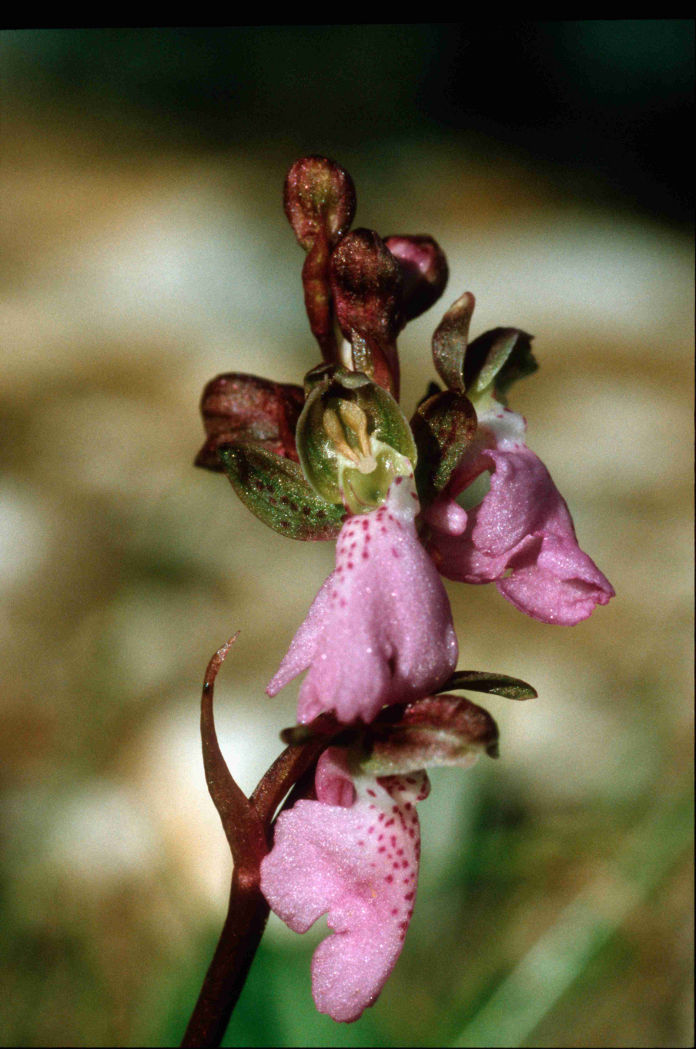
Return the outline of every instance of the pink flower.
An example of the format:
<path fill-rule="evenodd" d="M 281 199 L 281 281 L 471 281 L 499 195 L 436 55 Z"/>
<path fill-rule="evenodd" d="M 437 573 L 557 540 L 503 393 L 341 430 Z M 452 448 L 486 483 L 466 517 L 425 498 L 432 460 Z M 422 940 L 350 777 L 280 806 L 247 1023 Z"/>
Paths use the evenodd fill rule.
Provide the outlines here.
<path fill-rule="evenodd" d="M 417 538 L 414 521 L 419 505 L 412 479 L 398 476 L 392 483 L 385 505 L 369 513 L 351 517 L 342 527 L 336 547 L 336 569 L 323 584 L 266 691 L 271 697 L 306 668 L 310 668 L 299 693 L 298 721 L 307 723 L 323 712 L 334 711 L 339 720 L 349 723 L 359 718 L 370 723 L 385 704 L 404 703 L 438 689 L 455 669 L 458 649 L 447 595 L 432 561 Z"/>
<path fill-rule="evenodd" d="M 317 1008 L 337 1021 L 352 1022 L 375 1001 L 398 958 L 412 912 L 418 873 L 420 835 L 415 803 L 428 796 L 429 782 L 425 772 L 383 777 L 350 776 L 343 751 L 331 747 L 318 760 L 315 783 L 316 800 L 301 800 L 277 818 L 274 847 L 261 864 L 261 888 L 272 909 L 294 932 L 305 932 L 324 913 L 333 932 L 316 950 L 312 962 L 312 989 Z"/>
<path fill-rule="evenodd" d="M 479 417 L 479 438 L 456 471 L 443 496 L 425 513 L 431 531 L 426 544 L 443 576 L 471 583 L 495 582 L 499 591 L 521 611 L 543 622 L 572 625 L 588 617 L 599 603 L 605 605 L 614 594 L 611 584 L 578 545 L 570 512 L 541 460 L 523 443 L 526 424 L 521 416 L 497 405 Z M 490 489 L 479 504 L 465 511 L 455 500 L 481 475 L 490 472 Z"/>

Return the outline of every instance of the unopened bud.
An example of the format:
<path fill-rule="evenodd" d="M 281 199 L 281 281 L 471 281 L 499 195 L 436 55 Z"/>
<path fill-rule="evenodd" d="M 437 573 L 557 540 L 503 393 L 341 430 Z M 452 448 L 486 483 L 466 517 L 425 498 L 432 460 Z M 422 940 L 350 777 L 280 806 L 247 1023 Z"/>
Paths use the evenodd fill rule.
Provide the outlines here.
<path fill-rule="evenodd" d="M 287 175 L 284 190 L 284 206 L 286 214 L 298 241 L 305 250 L 309 252 L 320 232 L 325 235 L 329 247 L 333 247 L 349 229 L 354 215 L 356 201 L 354 185 L 349 174 L 332 160 L 319 156 L 309 156 L 295 162 Z"/>
<path fill-rule="evenodd" d="M 358 229 L 345 236 L 331 256 L 330 275 L 337 320 L 344 335 L 353 348 L 353 365 L 386 389 L 398 396 L 398 361 L 395 338 L 403 325 L 401 307 L 402 285 L 401 267 L 379 236 L 371 230 Z"/>
<path fill-rule="evenodd" d="M 399 262 L 403 278 L 402 295 L 402 309 L 405 321 L 412 320 L 427 310 L 440 298 L 447 284 L 449 273 L 446 256 L 435 240 L 427 235 L 417 235 L 409 236 L 396 235 L 386 238 L 385 243 L 389 250 Z"/>

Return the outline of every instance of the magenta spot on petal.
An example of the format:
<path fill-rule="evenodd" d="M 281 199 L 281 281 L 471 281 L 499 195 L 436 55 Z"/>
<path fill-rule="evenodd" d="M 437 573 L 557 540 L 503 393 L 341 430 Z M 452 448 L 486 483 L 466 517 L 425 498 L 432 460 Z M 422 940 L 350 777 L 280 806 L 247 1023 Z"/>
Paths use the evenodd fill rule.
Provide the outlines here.
<path fill-rule="evenodd" d="M 379 834 L 377 838 L 378 841 L 382 841 L 384 837 L 384 835 L 383 834 Z"/>
<path fill-rule="evenodd" d="M 377 853 L 383 853 L 386 851 L 386 847 L 384 846 L 380 846 L 377 851 L 379 852 Z"/>
<path fill-rule="evenodd" d="M 365 843 L 364 840 L 359 840 L 358 839 L 357 844 L 359 847 L 364 847 Z"/>
<path fill-rule="evenodd" d="M 398 870 L 400 867 L 400 863 L 396 861 L 395 861 L 392 866 L 393 866 L 393 869 Z"/>
<path fill-rule="evenodd" d="M 345 598 L 341 598 L 340 603 L 340 607 L 344 607 L 345 608 L 347 604 L 347 602 Z"/>
<path fill-rule="evenodd" d="M 393 908 L 392 907 L 391 914 L 394 916 L 398 914 L 399 912 L 399 908 L 397 907 Z"/>
<path fill-rule="evenodd" d="M 369 528 L 369 523 L 365 518 L 362 522 L 362 525 L 363 531 L 367 531 Z"/>
<path fill-rule="evenodd" d="M 365 560 L 369 559 L 369 552 L 368 554 L 367 550 L 364 550 L 362 554 L 362 558 Z"/>
<path fill-rule="evenodd" d="M 370 826 L 368 829 L 368 834 L 373 834 L 375 829 L 374 826 Z"/>
<path fill-rule="evenodd" d="M 374 797 L 376 797 L 376 792 L 370 788 L 368 788 L 366 792 L 369 796 Z"/>
<path fill-rule="evenodd" d="M 385 823 L 385 827 L 393 826 L 395 821 L 393 820 L 395 819 L 391 818 Z"/>
<path fill-rule="evenodd" d="M 391 550 L 392 556 L 399 559 L 400 555 L 396 548 L 392 546 Z"/>
<path fill-rule="evenodd" d="M 405 869 L 409 867 L 409 861 L 405 859 L 401 861 L 401 867 Z"/>
<path fill-rule="evenodd" d="M 392 883 L 394 879 L 392 874 L 386 876 L 384 880 L 388 883 Z"/>
<path fill-rule="evenodd" d="M 404 895 L 404 900 L 409 901 L 413 899 L 416 893 L 412 890 Z"/>
<path fill-rule="evenodd" d="M 391 835 L 390 837 L 390 841 L 392 845 L 392 846 L 396 846 L 396 835 Z"/>
<path fill-rule="evenodd" d="M 397 486 L 401 484 L 403 480 L 403 477 L 400 476 L 396 478 L 394 483 Z"/>

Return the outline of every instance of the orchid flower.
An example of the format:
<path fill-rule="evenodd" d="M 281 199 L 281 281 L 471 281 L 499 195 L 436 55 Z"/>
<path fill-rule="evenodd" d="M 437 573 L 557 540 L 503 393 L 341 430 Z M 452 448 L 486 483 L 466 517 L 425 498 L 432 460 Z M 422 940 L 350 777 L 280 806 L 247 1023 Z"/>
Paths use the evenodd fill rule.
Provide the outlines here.
<path fill-rule="evenodd" d="M 424 515 L 430 530 L 425 542 L 441 573 L 448 578 L 471 583 L 495 582 L 500 593 L 524 613 L 544 622 L 571 626 L 589 617 L 598 604 L 605 605 L 614 594 L 611 584 L 578 545 L 570 512 L 543 463 L 525 444 L 526 420 L 490 398 L 487 410 L 479 410 L 477 437 L 454 473 L 446 489 Z M 490 488 L 484 492 L 489 477 Z"/>
<path fill-rule="evenodd" d="M 272 697 L 300 672 L 310 668 L 299 693 L 298 721 L 305 724 L 322 713 L 333 711 L 341 722 L 372 721 L 384 705 L 407 702 L 437 689 L 449 677 L 456 664 L 458 649 L 448 598 L 435 567 L 416 535 L 415 519 L 420 507 L 412 479 L 400 476 L 393 479 L 386 501 L 377 510 L 349 517 L 342 527 L 336 546 L 336 568 L 322 586 L 266 691 Z"/>
<path fill-rule="evenodd" d="M 497 756 L 498 729 L 488 711 L 461 697 L 438 695 L 418 700 L 402 709 L 385 711 L 377 721 L 365 729 L 358 744 L 326 749 L 317 763 L 314 785 L 315 800 L 301 799 L 276 819 L 273 850 L 261 862 L 261 888 L 272 909 L 292 930 L 303 933 L 325 912 L 332 934 L 318 946 L 312 962 L 313 995 L 318 1009 L 339 1021 L 353 1021 L 375 1001 L 400 954 L 414 905 L 420 853 L 420 831 L 415 805 L 429 795 L 430 785 L 424 766 L 471 767 L 482 753 Z M 494 688 L 507 691 L 502 678 Z M 515 687 L 530 688 L 518 682 Z"/>
<path fill-rule="evenodd" d="M 376 1000 L 400 953 L 413 908 L 419 865 L 420 833 L 415 804 L 426 797 L 430 788 L 426 772 L 387 777 L 351 776 L 342 750 L 333 747 L 323 753 L 317 766 L 315 784 L 316 800 L 301 800 L 277 818 L 274 847 L 261 864 L 261 888 L 273 910 L 293 930 L 302 934 L 326 911 L 333 934 L 319 945 L 312 961 L 312 984 L 316 1008 L 338 1021 L 353 1021 Z"/>

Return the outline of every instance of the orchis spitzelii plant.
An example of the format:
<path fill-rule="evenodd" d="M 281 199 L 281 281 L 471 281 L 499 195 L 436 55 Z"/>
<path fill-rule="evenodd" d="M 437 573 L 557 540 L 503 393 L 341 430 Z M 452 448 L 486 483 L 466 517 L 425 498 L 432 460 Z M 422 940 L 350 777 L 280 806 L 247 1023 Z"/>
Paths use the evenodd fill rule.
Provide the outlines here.
<path fill-rule="evenodd" d="M 298 725 L 280 734 L 288 745 L 248 799 L 232 779 L 216 742 L 212 710 L 213 682 L 231 641 L 212 658 L 204 683 L 201 724 L 206 777 L 231 847 L 234 865 L 229 914 L 183 1044 L 218 1045 L 261 937 L 269 906 L 296 932 L 304 932 L 324 913 L 332 933 L 314 952 L 311 983 L 317 1008 L 339 1021 L 353 1021 L 376 1000 L 399 955 L 412 911 L 418 874 L 419 828 L 416 806 L 429 792 L 426 767 L 473 764 L 481 753 L 497 756 L 497 727 L 488 712 L 450 691 L 473 691 L 520 699 L 537 695 L 527 683 L 496 673 L 456 669 L 458 646 L 442 576 L 471 583 L 492 582 L 518 609 L 545 623 L 576 624 L 615 593 L 609 582 L 577 544 L 571 516 L 544 465 L 525 444 L 525 420 L 506 406 L 511 384 L 537 369 L 528 333 L 499 327 L 468 342 L 474 299 L 467 291 L 448 310 L 433 336 L 433 359 L 444 389 L 434 384 L 408 423 L 399 405 L 399 366 L 396 338 L 407 322 L 431 306 L 444 291 L 448 273 L 444 253 L 429 236 L 379 236 L 370 230 L 351 230 L 356 195 L 348 173 L 324 157 L 307 157 L 292 166 L 285 184 L 285 211 L 306 257 L 302 273 L 306 310 L 324 361 L 306 374 L 304 388 L 237 373 L 220 375 L 205 387 L 201 407 L 207 437 L 196 465 L 226 473 L 238 496 L 257 517 L 280 533 L 299 540 L 336 540 L 336 567 L 319 591 L 266 691 L 272 697 L 298 674 L 307 671 L 299 692 Z"/>

